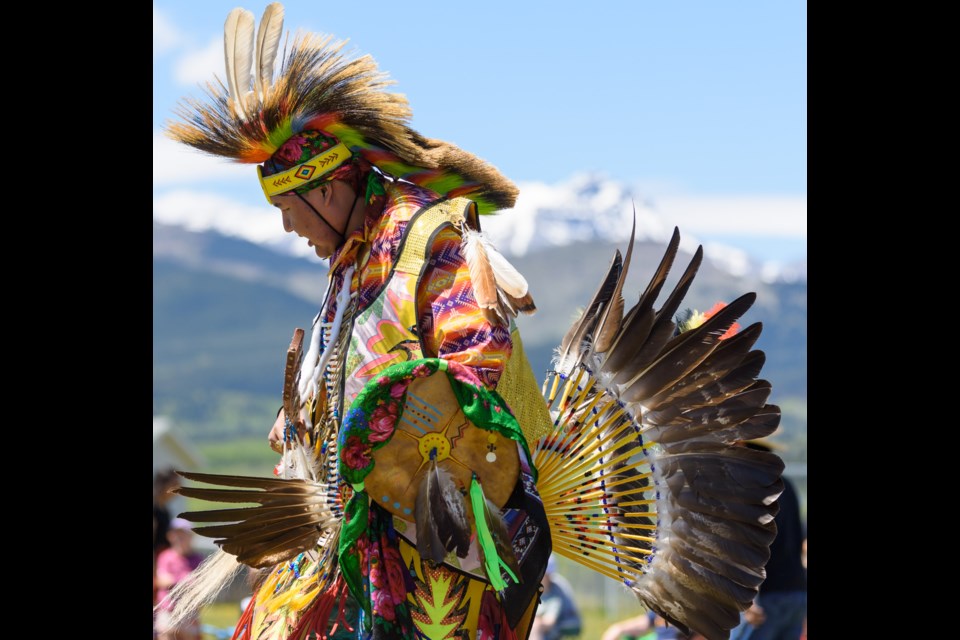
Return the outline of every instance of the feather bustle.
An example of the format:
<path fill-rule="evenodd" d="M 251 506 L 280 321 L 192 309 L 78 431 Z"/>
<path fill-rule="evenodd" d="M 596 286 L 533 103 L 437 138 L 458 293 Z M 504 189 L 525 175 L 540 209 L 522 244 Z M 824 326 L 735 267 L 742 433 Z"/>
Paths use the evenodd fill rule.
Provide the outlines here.
<path fill-rule="evenodd" d="M 697 367 L 713 350 L 719 342 L 721 335 L 755 302 L 756 294 L 750 293 L 742 296 L 728 305 L 698 328 L 680 334 L 666 343 L 653 361 L 637 374 L 638 380 L 629 382 L 621 397 L 625 402 L 643 402 L 679 381 L 682 377 Z"/>
<path fill-rule="evenodd" d="M 759 322 L 728 338 L 725 333 L 752 305 L 756 294 L 744 294 L 694 328 L 677 333 L 676 313 L 703 260 L 702 247 L 697 249 L 663 306 L 653 305 L 665 282 L 680 242 L 676 228 L 665 255 L 640 299 L 622 318 L 607 351 L 600 350 L 609 339 L 606 316 L 616 319 L 617 286 L 610 287 L 610 269 L 586 310 L 565 335 L 560 352 L 576 367 L 551 376 L 566 379 L 561 395 L 543 383 L 557 426 L 547 439 L 557 445 L 537 445 L 534 461 L 542 475 L 539 483 L 557 551 L 606 575 L 623 579 L 645 605 L 681 629 L 695 629 L 712 640 L 725 640 L 757 592 L 774 535 L 783 464 L 777 455 L 754 456 L 755 451 L 734 445 L 741 440 L 772 432 L 779 422 L 779 407 L 766 404 L 772 387 L 758 378 L 766 359 L 762 351 L 750 351 L 762 330 Z M 602 504 L 603 517 L 591 515 Z"/>
<path fill-rule="evenodd" d="M 656 411 L 668 402 L 685 405 L 689 402 L 710 403 L 717 394 L 734 391 L 752 382 L 759 374 L 765 361 L 765 354 L 761 351 L 748 351 L 753 342 L 740 341 L 726 349 L 726 343 L 739 337 L 739 333 L 734 338 L 722 341 L 720 345 L 693 370 L 669 388 L 648 398 L 644 404 L 650 411 Z M 679 402 L 682 397 L 685 401 Z"/>
<path fill-rule="evenodd" d="M 607 356 L 603 364 L 603 371 L 617 370 L 632 357 L 637 349 L 619 343 L 625 338 L 634 344 L 643 340 L 652 328 L 654 319 L 653 306 L 665 282 L 677 254 L 680 238 L 679 230 L 676 226 L 658 267 L 638 301 L 627 313 L 621 325 L 620 331 L 609 348 Z"/>
<path fill-rule="evenodd" d="M 291 560 L 301 553 L 314 549 L 319 539 L 319 532 L 298 529 L 285 532 L 277 536 L 271 536 L 264 540 L 259 540 L 252 543 L 236 542 L 229 540 L 216 541 L 223 550 L 236 556 L 239 561 L 254 568 L 266 568 Z"/>
<path fill-rule="evenodd" d="M 762 567 L 752 568 L 738 562 L 732 556 L 721 553 L 704 553 L 704 550 L 690 544 L 684 536 L 678 534 L 671 540 L 671 545 L 674 551 L 692 561 L 698 562 L 709 568 L 717 574 L 724 575 L 736 584 L 755 589 L 759 587 L 767 575 Z M 735 549 L 736 545 L 729 545 Z"/>
<path fill-rule="evenodd" d="M 338 503 L 327 485 L 300 479 L 280 479 L 184 472 L 178 472 L 186 479 L 240 489 L 225 489 L 182 486 L 175 490 L 179 495 L 217 502 L 257 503 L 261 506 L 184 513 L 179 515 L 194 522 L 219 522 L 226 523 L 196 527 L 194 533 L 216 539 L 215 543 L 242 563 L 255 568 L 267 567 L 291 559 L 300 553 L 314 549 L 324 533 L 334 531 L 340 524 Z"/>

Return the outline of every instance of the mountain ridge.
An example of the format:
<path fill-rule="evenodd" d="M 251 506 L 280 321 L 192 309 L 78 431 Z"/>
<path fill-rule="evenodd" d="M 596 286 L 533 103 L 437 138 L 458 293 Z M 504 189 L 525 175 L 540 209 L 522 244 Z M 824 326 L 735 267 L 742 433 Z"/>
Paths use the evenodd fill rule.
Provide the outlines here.
<path fill-rule="evenodd" d="M 534 182 L 522 183 L 515 207 L 481 217 L 480 224 L 487 235 L 503 254 L 511 258 L 580 242 L 627 243 L 634 218 L 636 219 L 636 240 L 666 243 L 673 231 L 673 225 L 667 224 L 654 199 L 638 195 L 629 186 L 596 173 L 581 172 L 564 181 L 553 184 Z M 719 242 L 703 242 L 708 260 L 736 276 L 756 274 L 767 282 L 806 280 L 806 260 L 784 263 L 759 261 L 741 249 Z M 283 255 L 316 259 L 312 250 L 295 235 L 284 233 L 278 224 L 271 232 L 258 225 L 255 231 L 237 227 L 234 220 L 215 216 L 204 222 L 206 228 L 249 240 Z M 700 242 L 692 233 L 681 227 L 682 248 L 692 253 Z M 161 218 L 172 215 L 162 206 L 153 216 Z"/>
<path fill-rule="evenodd" d="M 215 460 L 220 443 L 246 438 L 261 456 L 259 446 L 279 407 L 285 353 L 295 327 L 308 329 L 320 306 L 326 286 L 326 264 L 314 259 L 292 257 L 251 242 L 210 231 L 197 232 L 154 223 L 153 315 L 154 325 L 154 415 L 168 415 Z M 718 301 L 727 302 L 748 291 L 757 292 L 757 301 L 741 320 L 741 328 L 760 321 L 764 328 L 755 348 L 765 351 L 767 360 L 762 377 L 774 384 L 770 402 L 785 407 L 784 429 L 791 438 L 805 436 L 806 388 L 806 281 L 766 282 L 757 273 L 736 277 L 712 262 L 708 250 L 683 306 L 705 311 Z M 581 307 L 587 304 L 616 251 L 624 252 L 626 243 L 598 241 L 546 247 L 510 260 L 527 279 L 538 309 L 534 316 L 521 315 L 517 320 L 527 354 L 538 380 L 549 367 L 554 349 Z M 637 240 L 623 297 L 628 306 L 635 302 L 663 255 L 666 242 Z M 684 249 L 679 254 L 659 303 L 683 271 L 692 254 Z M 231 466 L 229 472 L 243 472 L 246 468 Z"/>

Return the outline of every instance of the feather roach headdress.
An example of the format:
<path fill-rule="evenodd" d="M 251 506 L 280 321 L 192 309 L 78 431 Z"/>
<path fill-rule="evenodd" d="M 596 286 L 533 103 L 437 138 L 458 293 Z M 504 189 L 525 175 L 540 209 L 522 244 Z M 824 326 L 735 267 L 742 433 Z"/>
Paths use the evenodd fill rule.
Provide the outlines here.
<path fill-rule="evenodd" d="M 267 198 L 333 175 L 346 162 L 360 158 L 388 174 L 425 187 L 449 197 L 467 196 L 476 202 L 481 215 L 513 206 L 519 190 L 491 165 L 447 142 L 424 137 L 407 126 L 412 114 L 405 96 L 384 90 L 392 82 L 369 55 L 351 59 L 341 53 L 346 42 L 314 34 L 297 34 L 289 50 L 285 50 L 276 79 L 274 72 L 283 26 L 284 11 L 280 2 L 268 5 L 257 30 L 252 12 L 239 8 L 232 10 L 225 23 L 226 83 L 206 83 L 207 102 L 186 98 L 176 110 L 182 122 L 168 124 L 167 133 L 173 139 L 213 155 L 230 158 L 241 163 L 265 163 L 293 137 L 307 131 L 320 131 L 337 142 L 302 162 L 275 173 L 257 168 Z"/>

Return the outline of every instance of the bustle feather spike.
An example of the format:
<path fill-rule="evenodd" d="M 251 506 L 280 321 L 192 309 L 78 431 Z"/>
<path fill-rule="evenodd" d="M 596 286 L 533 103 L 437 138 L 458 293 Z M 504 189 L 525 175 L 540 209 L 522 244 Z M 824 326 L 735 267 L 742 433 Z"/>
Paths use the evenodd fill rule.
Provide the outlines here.
<path fill-rule="evenodd" d="M 634 215 L 628 247 L 624 257 L 620 274 L 609 302 L 604 308 L 597 322 L 595 333 L 596 337 L 592 346 L 592 350 L 598 353 L 604 353 L 609 350 L 613 343 L 623 318 L 625 302 L 623 296 L 623 289 L 629 269 L 631 260 L 636 228 L 636 210 L 634 205 Z"/>
<path fill-rule="evenodd" d="M 776 529 L 773 519 L 782 485 L 783 462 L 777 455 L 736 445 L 741 441 L 771 435 L 780 423 L 780 408 L 767 403 L 772 385 L 757 378 L 764 364 L 763 352 L 751 349 L 760 332 L 759 322 L 730 337 L 726 333 L 753 304 L 755 294 L 742 295 L 697 327 L 678 327 L 673 317 L 695 276 L 703 255 L 700 247 L 661 307 L 655 306 L 679 247 L 679 230 L 675 229 L 659 266 L 636 305 L 622 314 L 620 293 L 634 239 L 623 262 L 617 252 L 592 300 L 561 341 L 555 367 L 542 386 L 555 423 L 554 430 L 535 444 L 532 460 L 539 471 L 538 487 L 550 525 L 554 552 L 626 584 L 643 605 L 683 631 L 696 630 L 710 640 L 726 640 L 740 615 L 757 594 Z"/>

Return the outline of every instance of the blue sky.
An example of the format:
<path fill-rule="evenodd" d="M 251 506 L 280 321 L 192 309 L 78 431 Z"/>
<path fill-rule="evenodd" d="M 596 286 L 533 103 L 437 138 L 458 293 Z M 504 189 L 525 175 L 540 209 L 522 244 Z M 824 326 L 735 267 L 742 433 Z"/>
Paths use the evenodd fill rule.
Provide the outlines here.
<path fill-rule="evenodd" d="M 349 40 L 348 49 L 371 54 L 396 83 L 392 89 L 406 95 L 414 112 L 412 126 L 426 136 L 448 140 L 494 164 L 523 188 L 523 182 L 557 183 L 586 170 L 623 182 L 660 205 L 667 217 L 704 239 L 728 242 L 764 259 L 788 261 L 806 258 L 806 3 L 802 1 L 574 2 L 483 2 L 474 6 L 450 2 L 370 3 L 284 1 L 287 30 L 306 29 Z M 223 73 L 222 29 L 227 13 L 236 6 L 246 6 L 258 19 L 267 3 L 244 4 L 236 0 L 154 1 L 154 176 L 155 216 L 174 202 L 235 209 L 270 233 L 279 223 L 266 207 L 250 166 L 229 166 L 220 160 L 198 157 L 163 140 L 159 131 L 181 97 L 201 95 L 199 84 Z"/>

